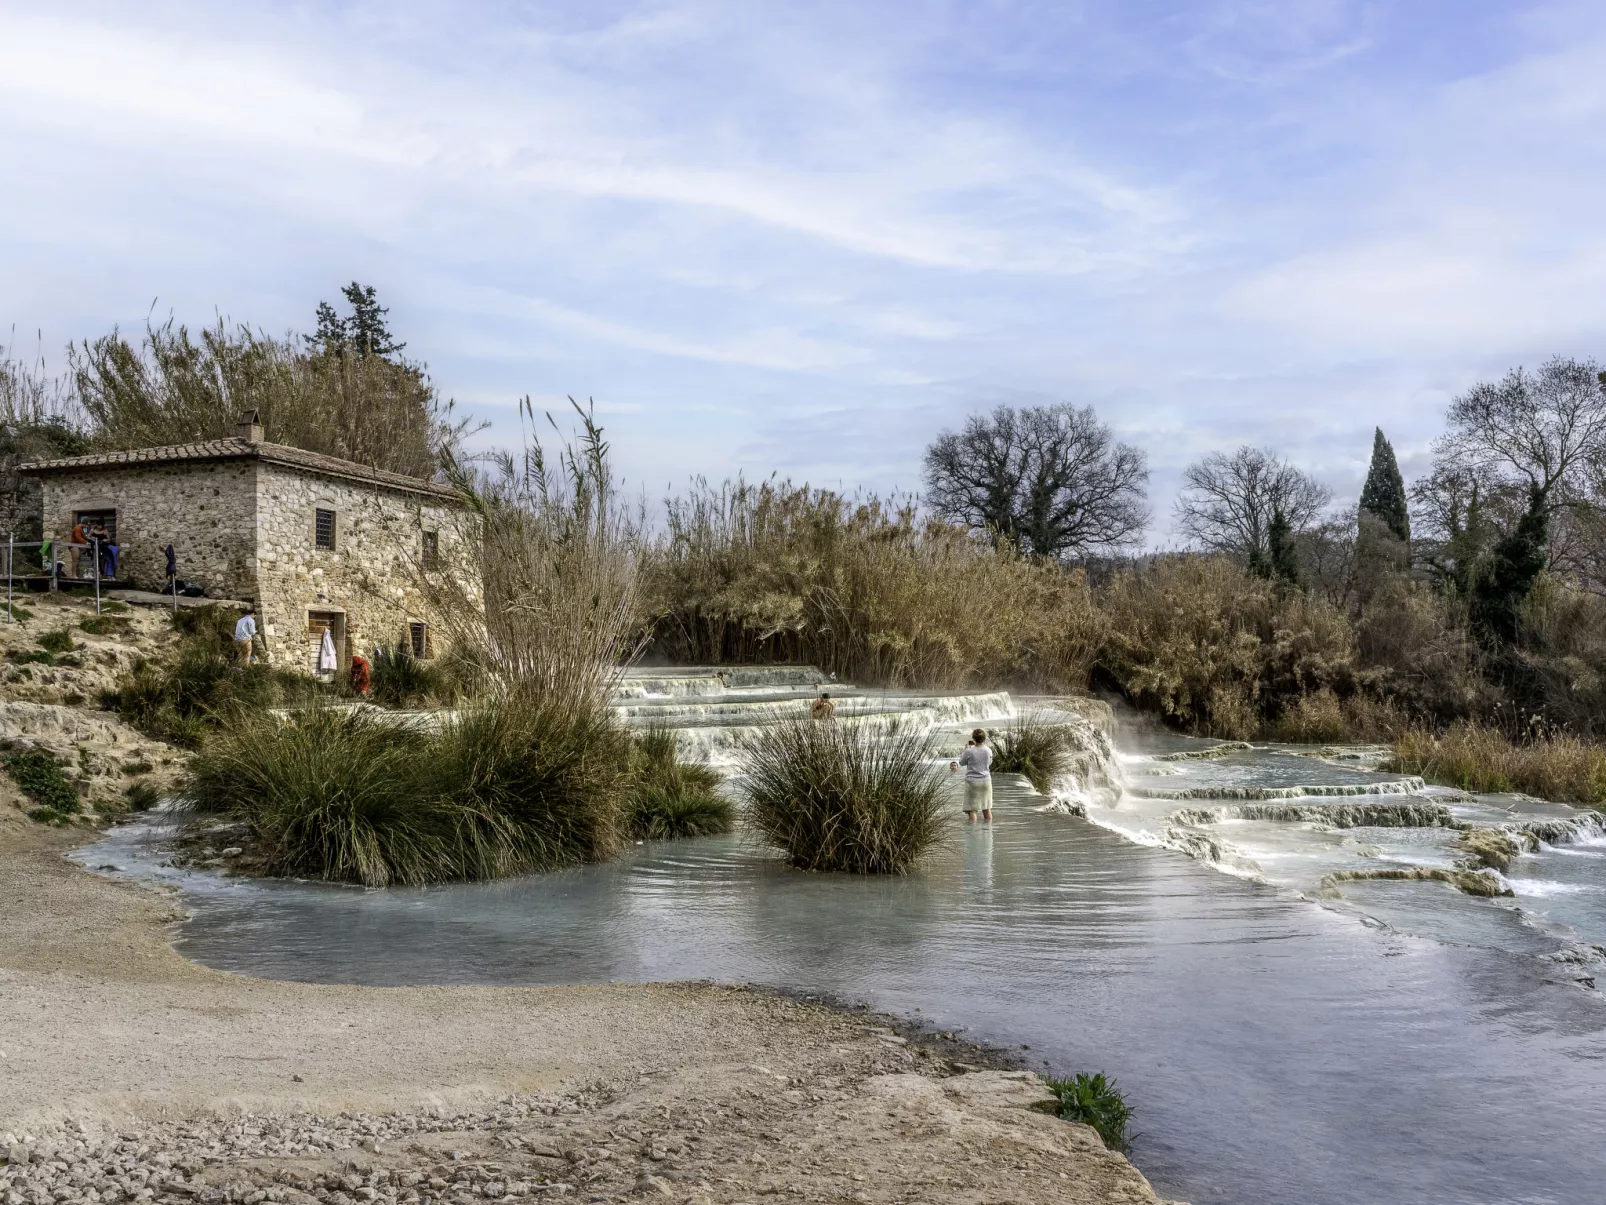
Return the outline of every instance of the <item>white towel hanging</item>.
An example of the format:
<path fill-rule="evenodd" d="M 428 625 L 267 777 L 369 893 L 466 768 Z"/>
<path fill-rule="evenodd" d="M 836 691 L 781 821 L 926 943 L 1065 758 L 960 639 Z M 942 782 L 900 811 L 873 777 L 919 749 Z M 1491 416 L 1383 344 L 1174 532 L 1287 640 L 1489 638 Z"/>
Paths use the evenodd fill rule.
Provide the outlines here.
<path fill-rule="evenodd" d="M 318 664 L 320 672 L 334 672 L 336 668 L 336 652 L 334 643 L 329 628 L 324 628 L 322 635 Z"/>

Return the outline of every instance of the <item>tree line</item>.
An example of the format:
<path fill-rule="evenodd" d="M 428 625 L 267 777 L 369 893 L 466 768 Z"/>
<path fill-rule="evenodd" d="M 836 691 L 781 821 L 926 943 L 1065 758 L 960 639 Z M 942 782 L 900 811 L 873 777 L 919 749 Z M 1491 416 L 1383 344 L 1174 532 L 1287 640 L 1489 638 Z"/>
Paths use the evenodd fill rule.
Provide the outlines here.
<path fill-rule="evenodd" d="M 1295 589 L 1320 591 L 1333 603 L 1357 610 L 1387 574 L 1413 575 L 1464 601 L 1479 638 L 1496 646 L 1517 640 L 1523 604 L 1546 571 L 1592 593 L 1606 593 L 1606 375 L 1594 361 L 1557 357 L 1533 372 L 1517 367 L 1495 382 L 1480 382 L 1451 401 L 1430 472 L 1407 489 L 1389 439 L 1376 429 L 1367 479 L 1354 509 L 1335 513 L 1330 489 L 1271 449 L 1251 446 L 1208 454 L 1186 468 L 1175 509 L 1176 527 L 1195 548 L 1231 557 L 1252 572 Z M 1118 441 L 1090 407 L 1004 407 L 970 416 L 962 430 L 942 432 L 924 453 L 925 501 L 936 514 L 1036 557 L 1075 562 L 1129 551 L 1141 541 L 1149 523 L 1146 457 L 1141 449 Z"/>

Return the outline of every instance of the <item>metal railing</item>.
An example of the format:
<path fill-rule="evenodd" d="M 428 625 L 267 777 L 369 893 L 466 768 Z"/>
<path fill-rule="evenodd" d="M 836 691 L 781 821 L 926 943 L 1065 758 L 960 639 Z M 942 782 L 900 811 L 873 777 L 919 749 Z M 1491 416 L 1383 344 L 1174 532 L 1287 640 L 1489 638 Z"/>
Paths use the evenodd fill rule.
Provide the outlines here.
<path fill-rule="evenodd" d="M 102 571 L 105 556 L 109 553 L 114 567 L 120 561 L 124 545 L 96 540 L 82 542 L 46 540 L 34 541 L 17 541 L 14 532 L 8 534 L 6 549 L 6 618 L 14 623 L 14 586 L 17 550 L 37 549 L 43 554 L 48 550 L 49 565 L 43 568 L 43 575 L 49 578 L 51 592 L 57 591 L 63 575 L 59 572 L 63 562 L 55 555 L 58 548 L 74 554 L 75 569 L 79 567 L 84 552 L 89 552 L 92 572 L 88 578 L 80 572 L 67 576 L 66 580 L 80 582 L 92 581 L 94 586 L 96 613 L 100 615 L 102 604 L 101 590 L 103 580 L 118 580 L 103 578 Z M 172 593 L 174 611 L 178 609 L 179 592 L 176 556 L 171 560 L 164 593 Z"/>

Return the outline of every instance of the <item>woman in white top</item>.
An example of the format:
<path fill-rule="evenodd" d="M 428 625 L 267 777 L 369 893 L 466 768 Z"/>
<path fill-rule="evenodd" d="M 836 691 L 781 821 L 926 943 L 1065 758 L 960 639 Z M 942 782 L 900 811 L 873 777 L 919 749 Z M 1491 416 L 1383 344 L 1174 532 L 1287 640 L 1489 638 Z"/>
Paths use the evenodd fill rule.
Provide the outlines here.
<path fill-rule="evenodd" d="M 993 753 L 986 743 L 987 737 L 986 731 L 979 728 L 972 733 L 972 742 L 968 744 L 957 761 L 951 764 L 951 770 L 964 769 L 965 811 L 967 821 L 974 822 L 979 811 L 985 822 L 992 822 L 992 787 L 990 769 Z"/>

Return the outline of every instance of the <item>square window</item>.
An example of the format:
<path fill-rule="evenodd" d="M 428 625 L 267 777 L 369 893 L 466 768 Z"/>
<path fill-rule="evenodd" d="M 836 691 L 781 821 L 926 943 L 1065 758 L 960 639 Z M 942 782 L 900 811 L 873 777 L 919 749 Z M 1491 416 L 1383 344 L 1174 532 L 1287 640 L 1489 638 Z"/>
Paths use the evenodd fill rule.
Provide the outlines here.
<path fill-rule="evenodd" d="M 429 571 L 437 570 L 439 566 L 439 548 L 438 533 L 434 531 L 423 531 L 422 536 L 422 566 L 424 570 Z"/>
<path fill-rule="evenodd" d="M 315 544 L 317 548 L 332 550 L 336 549 L 336 513 L 332 510 L 317 508 L 315 512 Z"/>
<path fill-rule="evenodd" d="M 409 632 L 412 655 L 416 658 L 423 659 L 429 657 L 428 627 L 424 622 L 410 622 L 409 627 Z"/>

